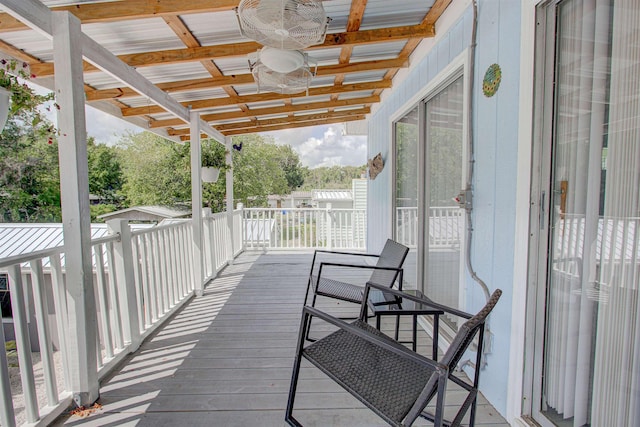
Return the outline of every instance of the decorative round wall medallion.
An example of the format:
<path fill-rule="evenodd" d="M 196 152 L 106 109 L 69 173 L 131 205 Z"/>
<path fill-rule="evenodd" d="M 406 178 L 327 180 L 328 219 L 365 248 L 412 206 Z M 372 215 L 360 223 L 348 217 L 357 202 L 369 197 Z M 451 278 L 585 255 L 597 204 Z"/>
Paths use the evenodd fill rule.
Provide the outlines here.
<path fill-rule="evenodd" d="M 483 81 L 483 92 L 486 97 L 492 97 L 497 91 L 500 85 L 502 73 L 499 65 L 494 63 L 495 64 L 490 65 L 485 73 Z"/>

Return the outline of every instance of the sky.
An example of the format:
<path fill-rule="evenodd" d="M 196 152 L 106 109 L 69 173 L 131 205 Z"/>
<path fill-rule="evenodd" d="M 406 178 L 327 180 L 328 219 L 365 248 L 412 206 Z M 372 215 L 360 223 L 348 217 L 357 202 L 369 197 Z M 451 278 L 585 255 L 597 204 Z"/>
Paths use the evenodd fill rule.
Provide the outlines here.
<path fill-rule="evenodd" d="M 296 128 L 288 130 L 267 132 L 262 135 L 272 136 L 277 144 L 290 145 L 299 155 L 302 165 L 312 168 L 326 166 L 361 166 L 366 164 L 367 144 L 367 137 L 362 135 L 344 135 L 344 124 L 332 124 L 305 128 Z M 94 137 L 99 142 L 110 144 L 114 144 L 130 131 L 135 132 L 140 132 L 141 128 L 91 107 L 86 107 L 86 118 L 88 135 Z"/>

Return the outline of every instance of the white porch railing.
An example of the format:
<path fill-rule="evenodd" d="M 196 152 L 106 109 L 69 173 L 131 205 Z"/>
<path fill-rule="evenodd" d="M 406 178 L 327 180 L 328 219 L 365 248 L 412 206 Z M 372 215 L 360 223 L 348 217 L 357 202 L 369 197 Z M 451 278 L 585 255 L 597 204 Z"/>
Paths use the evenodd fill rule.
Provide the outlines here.
<path fill-rule="evenodd" d="M 190 221 L 182 221 L 132 232 L 126 222 L 115 221 L 109 224 L 114 235 L 92 240 L 93 282 L 96 305 L 97 370 L 99 379 L 103 377 L 128 354 L 136 350 L 142 340 L 151 333 L 194 294 L 195 280 L 192 225 Z M 71 327 L 67 312 L 67 297 L 64 248 L 58 247 L 0 260 L 0 272 L 8 272 L 12 312 L 22 393 L 18 394 L 11 390 L 10 381 L 17 368 L 8 366 L 7 352 L 4 345 L 0 349 L 0 424 L 4 427 L 22 424 L 47 425 L 71 404 L 72 397 L 68 383 L 70 369 L 78 369 L 69 363 L 72 359 L 68 353 Z M 205 256 L 204 272 L 207 278 L 212 277 L 237 254 L 242 251 L 242 213 L 236 210 L 231 219 L 226 214 L 206 215 L 203 220 L 203 248 Z M 33 363 L 32 350 L 39 354 L 40 363 Z M 4 330 L 0 327 L 0 342 L 5 343 Z M 235 237 L 232 243 L 229 227 L 233 227 Z"/>
<path fill-rule="evenodd" d="M 290 208 L 243 208 L 243 240 L 246 249 L 307 249 L 316 248 L 339 249 L 365 249 L 366 241 L 366 210 L 344 209 L 335 209 L 329 208 Z"/>
<path fill-rule="evenodd" d="M 456 206 L 457 207 L 431 207 L 429 211 L 429 249 L 431 250 L 456 248 L 460 247 L 463 230 L 463 218 L 464 210 Z M 411 248 L 416 248 L 418 241 L 418 207 L 401 207 L 396 209 L 396 240 L 401 243 Z"/>

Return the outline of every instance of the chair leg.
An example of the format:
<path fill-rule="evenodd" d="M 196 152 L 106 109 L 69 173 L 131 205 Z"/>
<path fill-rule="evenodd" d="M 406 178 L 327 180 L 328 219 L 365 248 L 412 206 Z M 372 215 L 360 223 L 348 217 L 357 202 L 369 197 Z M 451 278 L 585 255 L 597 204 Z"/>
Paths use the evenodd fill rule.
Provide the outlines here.
<path fill-rule="evenodd" d="M 312 342 L 317 340 L 310 338 L 309 339 L 309 335 L 311 327 L 311 323 L 312 317 L 310 317 L 306 325 L 304 336 L 305 341 L 309 341 Z M 318 295 L 314 292 L 311 304 L 311 307 L 315 307 L 316 300 Z"/>
<path fill-rule="evenodd" d="M 305 297 L 303 305 L 307 306 L 308 294 L 309 296 L 309 291 L 311 287 L 312 280 L 311 275 L 308 280 L 307 288 L 306 290 Z"/>
<path fill-rule="evenodd" d="M 304 313 L 301 322 L 298 337 L 298 341 L 296 351 L 296 356 L 294 362 L 290 387 L 285 417 L 285 421 L 292 426 L 303 427 L 292 415 L 297 388 L 297 384 L 300 370 L 305 331 L 306 331 L 312 317 Z"/>

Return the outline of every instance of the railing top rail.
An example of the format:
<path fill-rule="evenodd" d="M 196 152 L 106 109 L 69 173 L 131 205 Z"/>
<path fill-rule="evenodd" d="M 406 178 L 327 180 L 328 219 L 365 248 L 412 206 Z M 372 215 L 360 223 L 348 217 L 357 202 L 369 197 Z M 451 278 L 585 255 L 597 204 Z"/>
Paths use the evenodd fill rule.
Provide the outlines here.
<path fill-rule="evenodd" d="M 113 234 L 97 238 L 91 240 L 91 245 L 94 246 L 98 244 L 102 244 L 112 242 L 116 242 L 120 240 L 121 236 L 119 233 L 114 233 L 116 234 Z"/>
<path fill-rule="evenodd" d="M 244 208 L 244 211 L 272 211 L 276 212 L 287 211 L 287 212 L 292 211 L 299 211 L 303 212 L 314 211 L 320 211 L 325 212 L 328 208 L 298 208 L 282 207 L 280 208 Z M 366 211 L 366 209 L 342 208 L 331 208 L 331 210 L 350 211 Z"/>
<path fill-rule="evenodd" d="M 182 227 L 191 225 L 191 219 L 186 219 L 188 220 L 183 220 L 155 226 L 138 230 L 132 230 L 132 236 L 138 236 L 148 234 L 163 230 Z"/>
<path fill-rule="evenodd" d="M 62 245 L 52 248 L 44 249 L 22 254 L 12 256 L 0 259 L 0 270 L 17 264 L 22 264 L 33 260 L 62 254 L 64 251 L 64 246 Z"/>

